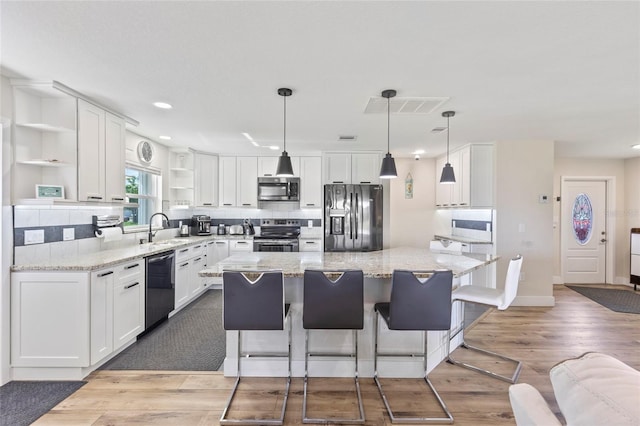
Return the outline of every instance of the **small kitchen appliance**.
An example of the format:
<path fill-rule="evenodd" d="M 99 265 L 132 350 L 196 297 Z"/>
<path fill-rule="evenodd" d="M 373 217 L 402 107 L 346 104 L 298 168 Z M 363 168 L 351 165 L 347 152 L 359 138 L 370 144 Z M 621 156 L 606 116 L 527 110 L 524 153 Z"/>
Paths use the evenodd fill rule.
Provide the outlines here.
<path fill-rule="evenodd" d="M 179 236 L 181 237 L 185 237 L 189 236 L 189 226 L 185 224 L 182 224 L 180 228 L 180 231 Z"/>
<path fill-rule="evenodd" d="M 191 235 L 211 235 L 211 220 L 210 216 L 206 215 L 193 215 L 191 222 Z"/>
<path fill-rule="evenodd" d="M 244 232 L 245 235 L 250 236 L 255 235 L 255 231 L 253 225 L 250 220 L 251 219 L 245 219 L 243 224 Z"/>
<path fill-rule="evenodd" d="M 220 223 L 217 228 L 217 235 L 225 235 L 226 233 L 226 228 L 224 224 Z"/>
<path fill-rule="evenodd" d="M 231 225 L 229 228 L 229 234 L 232 235 L 243 235 L 244 233 L 244 229 L 242 225 Z"/>

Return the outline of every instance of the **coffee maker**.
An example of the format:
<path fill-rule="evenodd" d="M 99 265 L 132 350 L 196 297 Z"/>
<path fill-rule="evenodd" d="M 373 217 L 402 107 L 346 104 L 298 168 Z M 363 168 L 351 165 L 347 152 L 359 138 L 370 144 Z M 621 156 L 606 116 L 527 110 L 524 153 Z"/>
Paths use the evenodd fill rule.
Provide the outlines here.
<path fill-rule="evenodd" d="M 211 220 L 210 216 L 204 215 L 193 215 L 191 221 L 191 235 L 211 235 Z"/>

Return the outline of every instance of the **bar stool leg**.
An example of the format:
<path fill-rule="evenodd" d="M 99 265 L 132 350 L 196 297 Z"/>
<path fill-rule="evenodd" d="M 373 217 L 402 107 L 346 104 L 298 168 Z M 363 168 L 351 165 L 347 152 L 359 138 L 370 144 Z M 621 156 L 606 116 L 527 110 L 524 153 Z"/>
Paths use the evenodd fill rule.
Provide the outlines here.
<path fill-rule="evenodd" d="M 423 354 L 390 354 L 387 356 L 423 356 L 424 376 L 424 381 L 436 398 L 446 417 L 420 417 L 396 416 L 393 411 L 384 392 L 378 377 L 377 364 L 377 360 L 378 356 L 385 356 L 385 354 L 379 354 L 378 349 L 379 317 L 379 312 L 376 312 L 375 323 L 374 346 L 374 380 L 377 386 L 392 423 L 433 423 L 452 424 L 454 420 L 452 415 L 430 380 L 427 373 L 428 369 L 428 363 L 427 332 L 423 330 L 424 347 Z"/>

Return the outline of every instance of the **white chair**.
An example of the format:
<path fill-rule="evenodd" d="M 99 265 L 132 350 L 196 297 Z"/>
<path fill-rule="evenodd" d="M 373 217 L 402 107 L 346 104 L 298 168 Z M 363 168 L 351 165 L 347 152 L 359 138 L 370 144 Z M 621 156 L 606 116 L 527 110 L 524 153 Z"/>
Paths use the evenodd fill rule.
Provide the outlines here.
<path fill-rule="evenodd" d="M 468 303 L 473 303 L 495 307 L 499 310 L 503 310 L 507 309 L 516 297 L 521 267 L 523 259 L 521 255 L 519 255 L 510 261 L 505 280 L 505 286 L 503 291 L 491 288 L 470 285 L 458 287 L 452 294 L 452 305 L 457 301 Z M 462 342 L 461 347 L 479 352 L 515 363 L 516 365 L 515 371 L 511 377 L 502 375 L 453 359 L 449 353 L 447 360 L 449 363 L 460 366 L 512 383 L 516 383 L 522 366 L 520 361 L 486 350 L 469 345 L 464 340 L 464 327 L 463 325 L 451 335 L 451 340 L 462 332 Z"/>
<path fill-rule="evenodd" d="M 458 254 L 462 253 L 462 249 L 463 247 L 461 242 L 456 242 L 449 240 L 432 240 L 430 243 L 430 250 L 439 252 L 450 253 L 454 253 Z"/>

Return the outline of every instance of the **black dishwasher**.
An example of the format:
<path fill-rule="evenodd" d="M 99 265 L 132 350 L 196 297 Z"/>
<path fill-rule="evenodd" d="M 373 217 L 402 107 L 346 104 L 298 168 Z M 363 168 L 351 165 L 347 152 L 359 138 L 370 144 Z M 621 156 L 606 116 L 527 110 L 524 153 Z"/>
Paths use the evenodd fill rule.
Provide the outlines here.
<path fill-rule="evenodd" d="M 161 321 L 167 318 L 169 313 L 174 309 L 175 293 L 175 267 L 174 263 L 175 256 L 174 251 L 167 251 L 146 257 L 146 289 L 145 330 L 148 330 Z"/>

